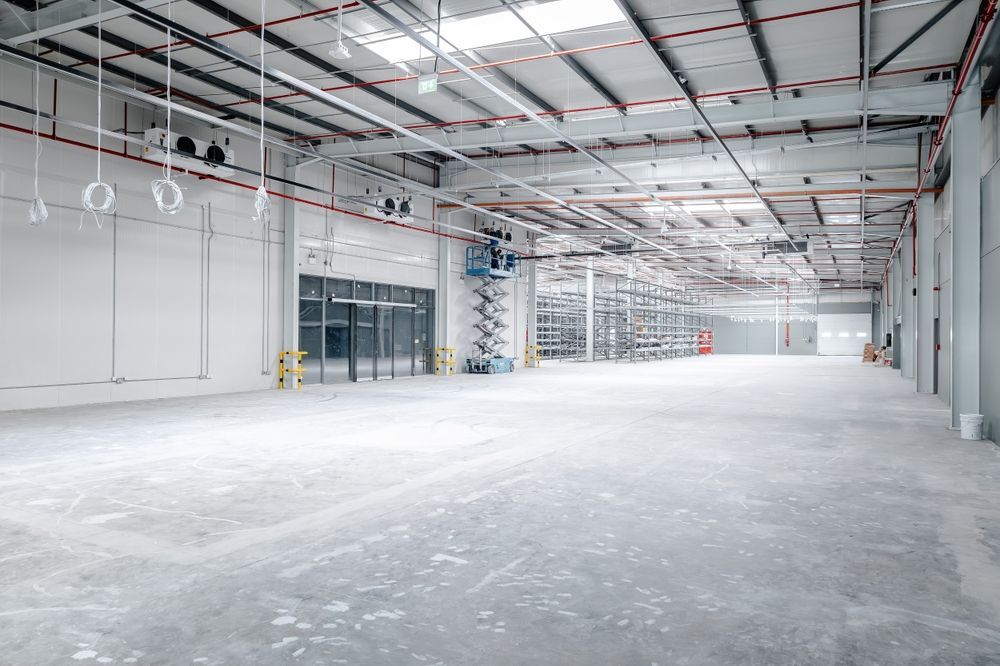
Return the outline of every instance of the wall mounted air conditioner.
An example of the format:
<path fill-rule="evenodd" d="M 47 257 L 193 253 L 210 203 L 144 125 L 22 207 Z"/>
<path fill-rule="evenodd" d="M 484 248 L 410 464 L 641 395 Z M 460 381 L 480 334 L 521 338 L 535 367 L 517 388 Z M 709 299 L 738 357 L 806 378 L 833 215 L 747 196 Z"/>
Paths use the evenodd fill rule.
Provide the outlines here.
<path fill-rule="evenodd" d="M 210 142 L 203 141 L 187 135 L 171 132 L 169 136 L 172 151 L 171 162 L 174 167 L 224 177 L 232 176 L 236 171 L 230 167 L 235 163 L 234 152 L 226 147 Z M 145 143 L 166 147 L 168 139 L 167 130 L 152 127 L 144 132 Z M 143 158 L 160 163 L 165 162 L 166 154 L 163 150 L 147 146 L 143 148 Z"/>

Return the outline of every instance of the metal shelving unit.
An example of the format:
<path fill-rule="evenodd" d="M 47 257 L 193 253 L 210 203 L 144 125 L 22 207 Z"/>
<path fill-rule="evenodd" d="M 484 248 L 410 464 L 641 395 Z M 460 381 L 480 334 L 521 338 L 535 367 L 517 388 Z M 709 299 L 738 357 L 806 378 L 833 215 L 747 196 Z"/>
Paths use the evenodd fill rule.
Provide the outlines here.
<path fill-rule="evenodd" d="M 537 343 L 541 348 L 542 359 L 582 359 L 584 355 L 586 336 L 586 306 L 584 293 L 578 289 L 581 285 L 576 282 L 559 282 L 539 288 L 537 296 Z"/>
<path fill-rule="evenodd" d="M 698 332 L 711 327 L 710 318 L 701 312 L 708 303 L 708 297 L 688 294 L 675 289 L 632 279 L 604 276 L 595 282 L 594 304 L 594 359 L 632 362 L 683 357 L 698 355 Z M 586 306 L 585 283 L 581 280 L 540 285 L 537 298 L 538 322 L 538 342 L 543 348 L 543 357 L 553 359 L 582 359 L 585 353 L 586 335 Z"/>

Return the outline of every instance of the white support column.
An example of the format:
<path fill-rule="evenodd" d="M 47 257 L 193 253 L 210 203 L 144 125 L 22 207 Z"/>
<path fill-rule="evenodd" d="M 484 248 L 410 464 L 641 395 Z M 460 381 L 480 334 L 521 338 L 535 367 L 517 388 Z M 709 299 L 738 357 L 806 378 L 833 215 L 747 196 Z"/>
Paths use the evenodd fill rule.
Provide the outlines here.
<path fill-rule="evenodd" d="M 595 288 L 594 279 L 593 258 L 587 259 L 585 307 L 586 308 L 585 321 L 585 361 L 595 361 Z"/>
<path fill-rule="evenodd" d="M 917 391 L 921 393 L 931 393 L 935 390 L 933 384 L 934 366 L 934 336 L 933 332 L 934 318 L 933 284 L 934 278 L 934 206 L 932 194 L 924 194 L 917 200 L 915 221 L 917 234 L 917 281 L 916 318 L 916 375 Z"/>
<path fill-rule="evenodd" d="M 299 350 L 299 255 L 300 225 L 295 208 L 295 201 L 283 198 L 282 215 L 284 235 L 282 271 L 283 275 L 283 284 L 282 337 L 284 350 Z M 288 181 L 297 182 L 299 168 L 292 156 L 286 157 L 283 177 Z M 285 184 L 284 192 L 293 198 L 296 194 L 294 185 Z"/>
<path fill-rule="evenodd" d="M 915 375 L 915 356 L 916 332 L 913 263 L 914 255 L 912 230 L 908 230 L 904 235 L 900 248 L 901 282 L 899 309 L 901 318 L 900 341 L 901 362 L 900 366 L 902 378 L 912 379 Z"/>
<path fill-rule="evenodd" d="M 530 260 L 522 263 L 527 265 L 526 275 L 527 275 L 527 316 L 526 326 L 527 330 L 526 345 L 537 345 L 537 260 Z M 528 243 L 533 251 L 535 248 L 535 234 L 529 234 Z"/>
<path fill-rule="evenodd" d="M 452 240 L 445 236 L 438 236 L 438 259 L 437 290 L 435 302 L 435 316 L 436 320 L 435 347 L 452 347 L 449 328 L 451 280 L 450 275 L 452 251 Z M 451 224 L 452 213 L 446 213 L 445 222 Z"/>
<path fill-rule="evenodd" d="M 952 383 L 951 426 L 957 428 L 960 424 L 959 414 L 980 412 L 980 336 L 981 258 L 980 138 L 981 92 L 978 74 L 974 74 L 956 103 L 951 131 L 952 245 L 952 329 L 951 333 Z"/>
<path fill-rule="evenodd" d="M 901 258 L 899 254 L 894 257 L 890 270 L 890 285 L 891 299 L 889 309 L 889 321 L 887 331 L 892 334 L 892 343 L 891 352 L 893 369 L 900 369 L 901 365 L 902 344 L 899 338 L 900 331 L 899 327 L 902 273 L 901 266 Z"/>

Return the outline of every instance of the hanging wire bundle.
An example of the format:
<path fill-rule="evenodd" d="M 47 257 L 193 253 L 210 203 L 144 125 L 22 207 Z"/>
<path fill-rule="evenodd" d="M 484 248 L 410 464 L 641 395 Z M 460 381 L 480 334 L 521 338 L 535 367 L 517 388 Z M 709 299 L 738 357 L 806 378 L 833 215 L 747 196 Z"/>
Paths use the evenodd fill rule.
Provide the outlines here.
<path fill-rule="evenodd" d="M 101 124 L 103 91 L 102 28 L 102 21 L 99 17 L 97 27 L 98 57 L 97 116 L 97 178 L 84 189 L 82 195 L 82 205 L 84 210 L 81 214 L 79 229 L 83 228 L 85 214 L 89 212 L 93 217 L 98 228 L 102 228 L 104 215 L 113 214 L 116 209 L 116 197 L 113 189 L 108 184 L 101 182 L 102 133 Z M 103 16 L 103 0 L 98 0 L 98 17 Z M 95 201 L 94 195 L 100 189 L 102 196 L 101 201 Z"/>
<path fill-rule="evenodd" d="M 265 163 L 264 130 L 265 93 L 264 58 L 265 42 L 264 27 L 265 21 L 266 0 L 261 0 L 260 51 L 260 137 L 259 141 L 260 183 L 255 195 L 254 207 L 257 214 L 253 219 L 256 221 L 269 222 L 271 202 L 265 186 Z"/>
<path fill-rule="evenodd" d="M 39 226 L 47 220 L 48 214 L 45 204 L 39 193 L 39 160 L 42 150 L 39 133 L 40 117 L 39 95 L 40 83 L 40 67 L 36 60 L 34 83 L 34 99 L 35 113 L 33 127 L 33 133 L 35 141 L 34 176 L 34 195 L 28 211 L 30 225 Z M 38 21 L 36 20 L 35 56 L 38 57 Z M 40 5 L 36 0 L 36 17 Z"/>
<path fill-rule="evenodd" d="M 163 178 L 152 181 L 151 186 L 153 197 L 160 212 L 172 215 L 180 211 L 183 207 L 184 201 L 181 189 L 171 177 L 172 173 L 172 143 L 171 132 L 172 128 L 171 99 L 172 88 L 171 83 L 172 57 L 172 32 L 169 26 L 167 30 L 166 75 L 166 92 L 167 112 L 166 129 L 167 139 L 166 154 L 163 166 Z M 173 18 L 172 10 L 173 1 L 168 2 L 168 19 L 172 24 Z M 170 199 L 166 200 L 165 195 L 169 189 Z"/>

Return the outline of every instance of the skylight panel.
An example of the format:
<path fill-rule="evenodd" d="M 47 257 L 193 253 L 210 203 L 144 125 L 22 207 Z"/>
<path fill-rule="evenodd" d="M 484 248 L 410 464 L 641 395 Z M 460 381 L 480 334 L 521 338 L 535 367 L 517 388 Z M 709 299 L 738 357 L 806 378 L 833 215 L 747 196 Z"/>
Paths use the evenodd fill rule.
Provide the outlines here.
<path fill-rule="evenodd" d="M 625 19 L 613 0 L 555 0 L 555 1 L 522 8 L 522 15 L 535 30 L 544 35 L 554 34 L 614 23 Z"/>
<path fill-rule="evenodd" d="M 572 31 L 622 21 L 623 17 L 613 0 L 553 0 L 553 1 L 525 7 L 520 10 L 523 17 L 534 30 L 543 35 Z M 441 26 L 442 46 L 452 45 L 459 50 L 467 50 L 530 39 L 535 35 L 512 11 L 505 9 L 500 11 L 458 20 L 444 20 Z M 387 39 L 357 40 L 360 45 L 366 47 L 389 63 L 400 65 L 433 55 L 406 35 Z M 420 32 L 428 41 L 436 42 L 436 36 L 432 30 L 425 30 Z"/>

